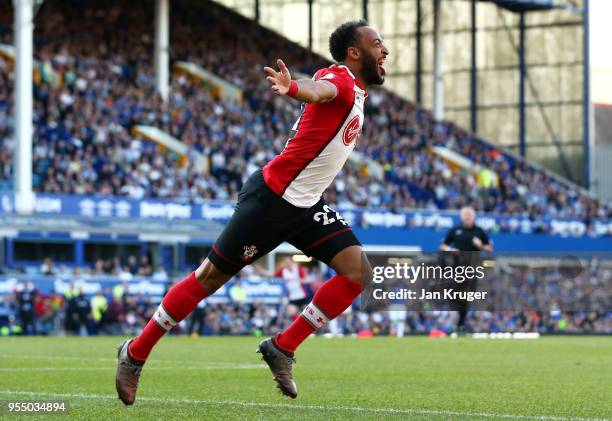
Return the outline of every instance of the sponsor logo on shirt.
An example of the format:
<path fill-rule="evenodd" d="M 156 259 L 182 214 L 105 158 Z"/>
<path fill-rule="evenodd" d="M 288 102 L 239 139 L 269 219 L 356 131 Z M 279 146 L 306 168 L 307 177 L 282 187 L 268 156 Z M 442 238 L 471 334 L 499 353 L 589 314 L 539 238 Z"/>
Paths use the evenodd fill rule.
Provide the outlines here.
<path fill-rule="evenodd" d="M 354 116 L 345 127 L 342 136 L 343 143 L 348 146 L 359 136 L 361 128 L 359 116 Z"/>

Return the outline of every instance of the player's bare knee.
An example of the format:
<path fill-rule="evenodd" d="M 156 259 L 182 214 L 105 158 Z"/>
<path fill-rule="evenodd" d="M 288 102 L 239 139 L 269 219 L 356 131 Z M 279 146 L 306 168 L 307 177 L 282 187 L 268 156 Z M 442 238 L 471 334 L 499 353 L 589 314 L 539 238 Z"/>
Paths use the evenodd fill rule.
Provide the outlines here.
<path fill-rule="evenodd" d="M 373 270 L 365 252 L 363 250 L 361 253 L 361 273 L 360 282 L 365 289 L 372 281 L 373 277 Z"/>
<path fill-rule="evenodd" d="M 359 248 L 350 251 L 348 249 L 346 253 L 338 258 L 336 262 L 332 262 L 332 265 L 338 274 L 345 276 L 350 279 L 360 283 L 365 288 L 371 282 L 373 273 L 365 252 Z"/>
<path fill-rule="evenodd" d="M 348 278 L 355 281 L 360 283 L 364 288 L 368 286 L 372 279 L 373 275 L 373 271 L 365 253 L 366 252 L 361 251 L 360 255 L 360 259 L 353 264 L 351 264 L 347 274 L 345 274 Z"/>
<path fill-rule="evenodd" d="M 213 294 L 217 290 L 231 278 L 231 276 L 226 274 L 215 267 L 213 263 L 209 259 L 205 259 L 203 263 L 196 269 L 195 274 L 196 279 L 208 294 Z"/>

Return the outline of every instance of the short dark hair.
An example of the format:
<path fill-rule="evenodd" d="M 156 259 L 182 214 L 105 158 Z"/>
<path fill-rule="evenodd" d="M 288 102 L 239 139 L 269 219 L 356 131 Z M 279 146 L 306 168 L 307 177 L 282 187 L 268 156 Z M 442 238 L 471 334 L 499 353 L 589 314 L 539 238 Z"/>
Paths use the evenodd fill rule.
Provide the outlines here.
<path fill-rule="evenodd" d="M 358 20 L 356 21 L 351 21 L 344 23 L 334 30 L 329 39 L 329 50 L 334 60 L 338 62 L 343 62 L 346 57 L 348 47 L 357 45 L 360 37 L 357 28 L 368 26 L 367 20 Z"/>

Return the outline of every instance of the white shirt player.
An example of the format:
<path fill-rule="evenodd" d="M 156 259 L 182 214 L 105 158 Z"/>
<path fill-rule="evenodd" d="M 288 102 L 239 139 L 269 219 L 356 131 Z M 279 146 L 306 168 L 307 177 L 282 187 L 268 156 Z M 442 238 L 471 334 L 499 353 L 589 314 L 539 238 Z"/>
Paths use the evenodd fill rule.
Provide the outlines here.
<path fill-rule="evenodd" d="M 306 298 L 306 294 L 302 286 L 300 273 L 298 265 L 283 268 L 281 275 L 285 282 L 285 284 L 288 294 L 289 300 L 292 301 L 300 300 Z"/>
<path fill-rule="evenodd" d="M 314 80 L 325 80 L 335 85 L 337 89 L 337 96 L 330 102 L 305 104 L 303 111 L 291 130 L 293 136 L 289 139 L 283 151 L 263 168 L 263 176 L 266 183 L 272 190 L 296 207 L 309 208 L 316 204 L 325 190 L 331 183 L 345 163 L 361 132 L 364 119 L 364 104 L 367 92 L 360 87 L 354 76 L 345 65 L 333 65 L 315 72 Z"/>

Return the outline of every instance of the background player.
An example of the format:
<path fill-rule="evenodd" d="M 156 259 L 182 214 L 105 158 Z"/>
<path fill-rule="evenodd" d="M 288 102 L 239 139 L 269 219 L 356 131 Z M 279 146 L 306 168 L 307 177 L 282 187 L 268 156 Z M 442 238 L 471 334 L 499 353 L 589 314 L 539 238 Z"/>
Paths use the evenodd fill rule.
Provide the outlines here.
<path fill-rule="evenodd" d="M 359 242 L 345 220 L 325 203 L 321 195 L 341 169 L 355 145 L 364 121 L 363 109 L 368 87 L 383 84 L 385 72 L 383 65 L 388 52 L 379 34 L 364 21 L 344 23 L 331 34 L 329 42 L 331 55 L 339 64 L 317 71 L 312 80 L 292 81 L 289 71 L 281 59 L 277 61 L 279 71 L 266 67 L 267 79 L 276 95 L 288 95 L 306 103 L 293 128 L 285 149 L 262 169 L 251 175 L 241 190 L 234 214 L 208 256 L 196 271 L 169 290 L 152 318 L 138 337 L 124 342 L 119 347 L 116 386 L 119 397 L 126 405 L 134 402 L 141 369 L 153 347 L 164 334 L 190 314 L 201 300 L 212 294 L 246 265 L 263 256 L 285 241 L 332 267 L 337 274 L 318 289 L 312 301 L 288 328 L 276 337 L 262 342 L 258 350 L 270 368 L 281 392 L 293 398 L 297 397 L 297 388 L 292 376 L 293 352 L 307 337 L 346 309 L 370 281 L 370 267 Z"/>

